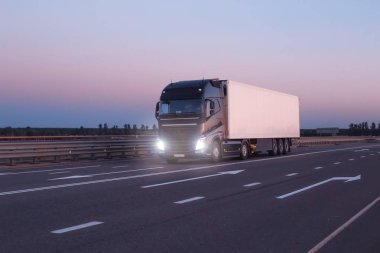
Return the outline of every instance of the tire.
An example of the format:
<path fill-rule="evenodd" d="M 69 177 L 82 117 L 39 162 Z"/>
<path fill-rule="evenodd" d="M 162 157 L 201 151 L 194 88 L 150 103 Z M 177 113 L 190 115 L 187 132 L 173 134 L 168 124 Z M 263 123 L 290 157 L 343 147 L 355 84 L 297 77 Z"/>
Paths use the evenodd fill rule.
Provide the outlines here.
<path fill-rule="evenodd" d="M 278 154 L 278 143 L 277 139 L 272 139 L 272 150 L 269 151 L 269 153 L 272 157 L 273 156 Z"/>
<path fill-rule="evenodd" d="M 287 152 L 290 153 L 291 151 L 291 139 L 287 139 L 288 141 L 288 145 L 289 143 Z"/>
<path fill-rule="evenodd" d="M 212 162 L 219 162 L 221 159 L 221 147 L 219 142 L 218 141 L 214 141 L 212 145 L 211 154 L 211 158 Z"/>
<path fill-rule="evenodd" d="M 280 155 L 284 154 L 284 144 L 283 139 L 277 139 L 278 145 L 278 155 Z"/>
<path fill-rule="evenodd" d="M 248 159 L 250 152 L 248 145 L 249 144 L 245 141 L 243 141 L 241 145 L 240 152 L 240 157 L 243 161 L 244 160 Z"/>
<path fill-rule="evenodd" d="M 174 158 L 166 158 L 166 162 L 169 164 L 174 164 L 178 163 L 178 159 Z"/>
<path fill-rule="evenodd" d="M 285 139 L 284 140 L 284 149 L 283 154 L 284 154 L 288 153 L 290 148 L 289 141 L 287 138 Z"/>

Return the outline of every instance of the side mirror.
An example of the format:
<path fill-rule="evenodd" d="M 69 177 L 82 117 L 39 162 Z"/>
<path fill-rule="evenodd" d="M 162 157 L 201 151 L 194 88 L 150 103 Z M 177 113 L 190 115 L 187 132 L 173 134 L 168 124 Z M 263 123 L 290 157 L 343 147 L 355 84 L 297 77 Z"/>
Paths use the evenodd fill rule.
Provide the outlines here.
<path fill-rule="evenodd" d="M 155 114 L 155 118 L 158 119 L 159 115 L 159 110 L 160 102 L 157 102 L 156 105 Z"/>

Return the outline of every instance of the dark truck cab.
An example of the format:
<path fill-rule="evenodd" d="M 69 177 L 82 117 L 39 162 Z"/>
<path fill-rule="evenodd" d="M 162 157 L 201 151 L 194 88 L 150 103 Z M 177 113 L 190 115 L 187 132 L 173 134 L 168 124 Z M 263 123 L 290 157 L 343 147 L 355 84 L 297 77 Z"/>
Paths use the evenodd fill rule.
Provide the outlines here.
<path fill-rule="evenodd" d="M 156 105 L 156 116 L 159 128 L 157 146 L 158 152 L 160 156 L 170 162 L 176 162 L 179 158 L 206 157 L 210 157 L 212 148 L 209 144 L 217 141 L 219 143 L 223 139 L 225 132 L 225 124 L 226 114 L 224 108 L 226 107 L 225 102 L 226 89 L 223 89 L 224 85 L 224 81 L 216 79 L 209 79 L 205 80 L 197 80 L 176 82 L 167 85 L 163 90 L 160 97 L 160 101 Z M 216 150 L 215 159 L 221 158 L 221 151 L 220 147 Z"/>

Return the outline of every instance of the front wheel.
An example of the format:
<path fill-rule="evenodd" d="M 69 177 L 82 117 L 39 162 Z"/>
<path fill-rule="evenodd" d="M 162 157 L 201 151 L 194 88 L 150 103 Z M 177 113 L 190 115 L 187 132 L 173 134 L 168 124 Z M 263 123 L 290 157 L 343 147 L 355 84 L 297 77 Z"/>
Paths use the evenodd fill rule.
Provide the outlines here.
<path fill-rule="evenodd" d="M 218 141 L 214 141 L 212 145 L 211 156 L 213 162 L 219 162 L 221 159 L 221 150 L 220 143 Z"/>
<path fill-rule="evenodd" d="M 244 141 L 241 146 L 240 154 L 240 158 L 243 160 L 246 160 L 249 156 L 249 150 L 248 143 Z"/>

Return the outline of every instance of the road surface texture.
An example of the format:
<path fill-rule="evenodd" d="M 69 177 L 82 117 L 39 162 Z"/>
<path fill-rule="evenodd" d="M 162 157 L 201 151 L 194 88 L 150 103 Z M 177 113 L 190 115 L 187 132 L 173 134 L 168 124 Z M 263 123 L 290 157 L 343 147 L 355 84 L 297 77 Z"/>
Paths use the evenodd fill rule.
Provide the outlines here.
<path fill-rule="evenodd" d="M 178 164 L 168 164 L 155 157 L 147 159 L 96 161 L 34 166 L 21 169 L 0 169 L 0 252 L 220 252 L 380 252 L 380 144 L 352 144 L 344 145 L 302 148 L 295 149 L 288 155 L 271 157 L 264 155 L 257 156 L 245 161 L 234 159 L 215 164 L 204 161 L 185 161 Z"/>

